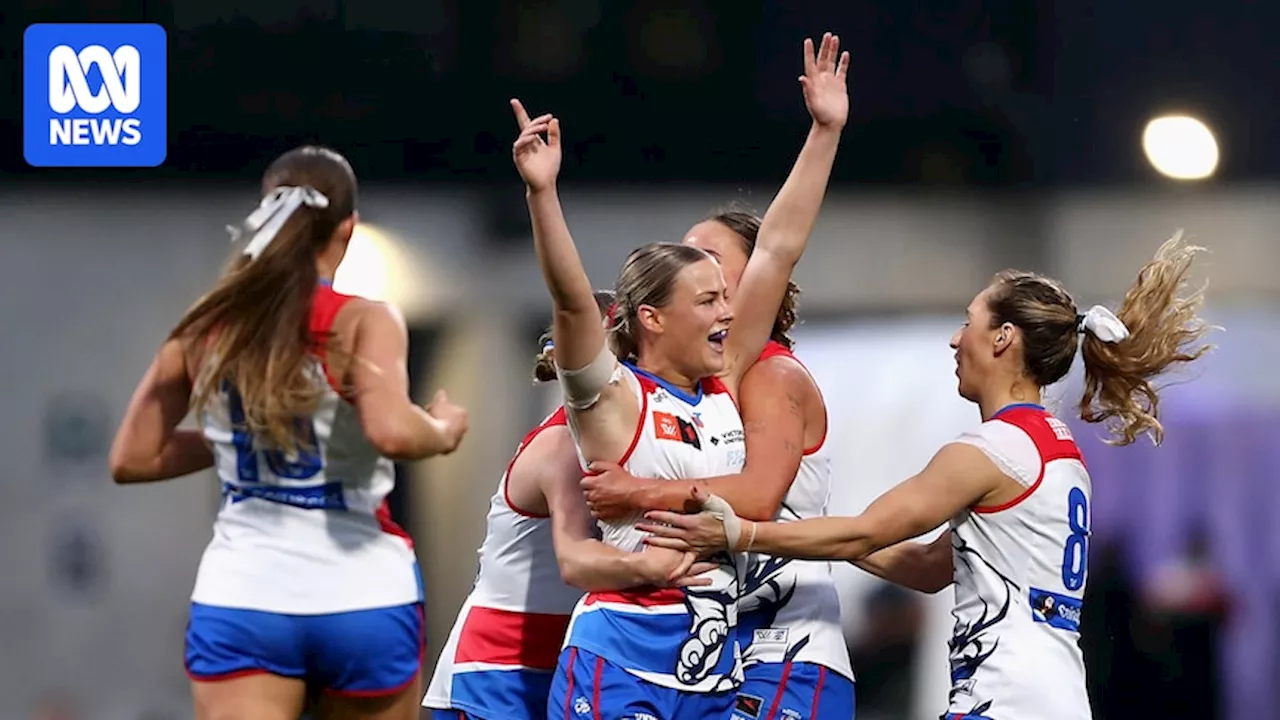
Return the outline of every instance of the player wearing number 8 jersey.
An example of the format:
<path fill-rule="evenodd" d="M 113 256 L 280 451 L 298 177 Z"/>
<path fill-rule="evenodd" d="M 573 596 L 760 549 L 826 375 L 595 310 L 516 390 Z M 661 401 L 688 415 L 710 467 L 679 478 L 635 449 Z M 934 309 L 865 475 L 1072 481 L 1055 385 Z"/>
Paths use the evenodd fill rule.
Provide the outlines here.
<path fill-rule="evenodd" d="M 653 521 L 651 544 L 706 553 L 726 546 L 792 557 L 848 560 L 893 582 L 933 593 L 955 582 L 954 631 L 949 643 L 952 679 L 946 720 L 1084 720 L 1091 717 L 1079 640 L 1079 620 L 1087 573 L 1091 481 L 1068 427 L 1040 407 L 1041 388 L 1064 378 L 1082 346 L 1086 391 L 1079 410 L 1085 422 L 1108 422 L 1123 445 L 1148 432 L 1157 443 L 1162 435 L 1152 379 L 1171 365 L 1192 362 L 1208 349 L 1197 343 L 1207 328 L 1196 316 L 1201 296 L 1178 297 L 1197 248 L 1181 246 L 1175 236 L 1143 270 L 1116 315 L 1100 305 L 1078 314 L 1074 300 L 1057 282 L 1032 273 L 1003 271 L 969 305 L 965 326 L 953 336 L 960 395 L 979 406 L 984 423 L 941 449 L 922 472 L 876 499 L 861 516 L 758 524 L 737 517 L 723 499 L 702 495 L 707 512 L 696 515 L 649 513 Z M 950 530 L 929 545 L 902 541 L 922 534 L 946 522 Z"/>
<path fill-rule="evenodd" d="M 282 155 L 266 171 L 261 204 L 232 234 L 248 236 L 226 274 L 179 322 L 135 393 L 111 452 L 112 474 L 118 482 L 162 481 L 214 465 L 223 489 L 223 501 L 195 582 L 185 656 L 198 718 L 245 717 L 291 720 L 301 714 L 309 689 L 323 691 L 319 717 L 416 718 L 422 645 L 422 591 L 411 542 L 389 518 L 384 500 L 394 485 L 393 460 L 417 459 L 453 450 L 466 430 L 466 413 L 441 395 L 425 411 L 409 401 L 406 370 L 407 338 L 401 319 L 385 305 L 335 292 L 330 285 L 356 225 L 354 174 L 340 154 L 306 146 Z M 191 408 L 197 412 L 202 430 L 175 429 Z"/>

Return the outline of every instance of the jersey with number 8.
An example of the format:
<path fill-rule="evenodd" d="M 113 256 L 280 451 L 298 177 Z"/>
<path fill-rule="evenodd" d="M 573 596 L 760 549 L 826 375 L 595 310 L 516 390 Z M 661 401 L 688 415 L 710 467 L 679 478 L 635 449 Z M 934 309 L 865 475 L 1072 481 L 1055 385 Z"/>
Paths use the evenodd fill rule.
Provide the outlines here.
<path fill-rule="evenodd" d="M 997 507 L 973 507 L 951 521 L 955 583 L 955 623 L 950 648 L 952 683 L 948 715 L 994 718 L 1038 718 L 1042 720 L 1086 720 L 1092 716 L 1086 690 L 1083 658 L 1079 645 L 1079 623 L 1088 565 L 1091 481 L 1068 426 L 1037 405 L 1022 404 L 1006 407 L 974 431 L 956 440 L 980 449 L 1002 472 L 1026 488 L 1016 499 Z"/>
<path fill-rule="evenodd" d="M 203 432 L 214 449 L 216 470 L 222 487 L 222 500 L 211 541 L 203 556 L 191 600 L 206 605 L 299 615 L 324 614 L 406 605 L 423 599 L 412 546 L 406 534 L 391 521 L 384 500 L 394 486 L 394 465 L 367 442 L 354 407 L 336 391 L 321 357 L 311 369 L 325 390 L 312 416 L 298 419 L 301 438 L 311 441 L 309 451 L 290 455 L 261 448 L 243 428 L 244 410 L 235 389 L 226 385 L 212 398 L 202 421 Z M 327 336 L 340 309 L 351 299 L 322 284 L 317 289 L 311 312 L 311 332 L 317 337 Z"/>

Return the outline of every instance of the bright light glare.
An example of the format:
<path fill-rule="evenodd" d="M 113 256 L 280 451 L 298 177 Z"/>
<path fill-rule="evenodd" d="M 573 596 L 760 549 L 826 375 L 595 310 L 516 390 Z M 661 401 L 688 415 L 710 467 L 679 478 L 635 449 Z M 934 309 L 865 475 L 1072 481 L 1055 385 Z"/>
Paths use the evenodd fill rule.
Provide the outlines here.
<path fill-rule="evenodd" d="M 379 230 L 363 224 L 357 226 L 354 230 L 344 258 L 335 274 L 333 285 L 335 291 L 345 294 L 355 295 L 378 301 L 389 301 L 392 290 L 390 265 L 395 252 L 390 240 Z"/>
<path fill-rule="evenodd" d="M 1143 149 L 1149 161 L 1156 170 L 1167 177 L 1179 180 L 1197 180 L 1207 178 L 1215 172 L 1219 159 L 1219 149 L 1213 133 L 1201 120 L 1185 115 L 1157 117 L 1148 123 L 1144 131 L 1142 141 Z"/>

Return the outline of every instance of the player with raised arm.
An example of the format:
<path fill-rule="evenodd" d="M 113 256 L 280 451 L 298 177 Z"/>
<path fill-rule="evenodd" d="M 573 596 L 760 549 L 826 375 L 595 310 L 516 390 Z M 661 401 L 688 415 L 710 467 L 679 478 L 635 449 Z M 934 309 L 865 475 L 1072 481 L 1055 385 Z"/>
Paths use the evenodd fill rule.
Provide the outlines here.
<path fill-rule="evenodd" d="M 687 511 L 692 483 L 727 499 L 745 518 L 788 521 L 825 515 L 831 490 L 831 467 L 827 445 L 827 409 L 816 382 L 792 352 L 793 342 L 788 332 L 796 322 L 798 288 L 792 281 L 772 327 L 770 340 L 760 358 L 744 375 L 737 398 L 745 433 L 746 462 L 741 473 L 678 482 L 635 477 L 612 463 L 594 463 L 582 482 L 592 513 L 603 520 L 615 520 L 649 509 Z M 738 635 L 743 652 L 744 679 L 735 704 L 741 716 L 776 714 L 786 707 L 799 720 L 852 717 L 855 707 L 853 674 L 841 624 L 839 600 L 828 562 L 794 560 L 753 554 L 741 582 Z M 736 304 L 739 281 L 760 235 L 762 219 L 745 211 L 730 209 L 705 218 L 686 233 L 685 243 L 704 249 L 718 260 L 723 271 L 731 304 Z M 833 73 L 812 73 L 813 81 L 803 87 L 815 132 L 839 132 L 847 120 L 849 103 L 844 79 Z M 825 60 L 806 47 L 806 78 L 811 74 L 810 66 Z M 714 441 L 741 445 L 743 435 L 731 435 Z"/>
<path fill-rule="evenodd" d="M 757 249 L 743 271 L 736 317 L 729 308 L 721 266 L 706 251 L 686 244 L 657 243 L 637 249 L 626 260 L 615 288 L 617 305 L 606 333 L 557 199 L 555 183 L 560 157 L 559 121 L 547 115 L 531 120 L 516 103 L 522 133 L 514 146 L 517 167 L 525 179 L 537 253 L 555 308 L 553 332 L 565 404 L 578 449 L 585 461 L 608 460 L 639 476 L 681 479 L 737 473 L 746 457 L 741 444 L 718 441 L 743 432 L 733 399 L 744 372 L 763 350 L 793 269 L 804 247 L 824 195 L 840 132 L 811 131 L 797 166 L 764 220 Z M 723 717 L 731 710 L 739 672 L 734 631 L 737 606 L 737 559 L 722 555 L 707 587 L 590 594 L 577 607 L 547 709 L 556 716 L 595 713 L 597 717 Z M 810 85 L 819 73 L 844 78 L 848 56 L 838 61 L 838 40 L 828 34 L 804 84 Z M 606 542 L 628 551 L 642 549 L 642 534 L 635 529 L 635 517 L 601 524 Z M 683 555 L 671 554 L 666 561 L 669 567 L 685 562 Z"/>

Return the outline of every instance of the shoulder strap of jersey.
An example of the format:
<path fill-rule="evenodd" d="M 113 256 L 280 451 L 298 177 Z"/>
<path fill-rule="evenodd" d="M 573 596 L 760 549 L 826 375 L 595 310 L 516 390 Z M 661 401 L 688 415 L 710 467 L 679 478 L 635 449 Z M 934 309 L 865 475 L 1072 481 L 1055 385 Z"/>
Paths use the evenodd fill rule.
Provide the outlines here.
<path fill-rule="evenodd" d="M 1001 421 L 1022 429 L 1032 440 L 1040 454 L 1042 462 L 1046 464 L 1054 460 L 1073 459 L 1083 462 L 1083 458 L 1066 423 L 1046 412 L 1042 407 L 1027 405 L 1020 405 L 1007 408 L 997 413 L 992 419 Z"/>
<path fill-rule="evenodd" d="M 759 356 L 758 361 L 763 361 L 773 357 L 780 356 L 796 359 L 791 350 L 775 340 L 769 340 Z"/>
<path fill-rule="evenodd" d="M 332 389 L 345 397 L 340 379 L 333 376 L 330 371 L 323 343 L 328 340 L 332 327 L 337 315 L 346 304 L 355 298 L 355 296 L 338 293 L 326 282 L 317 286 L 312 302 L 310 314 L 309 329 L 313 340 L 319 347 L 318 354 L 323 366 L 326 377 Z"/>

